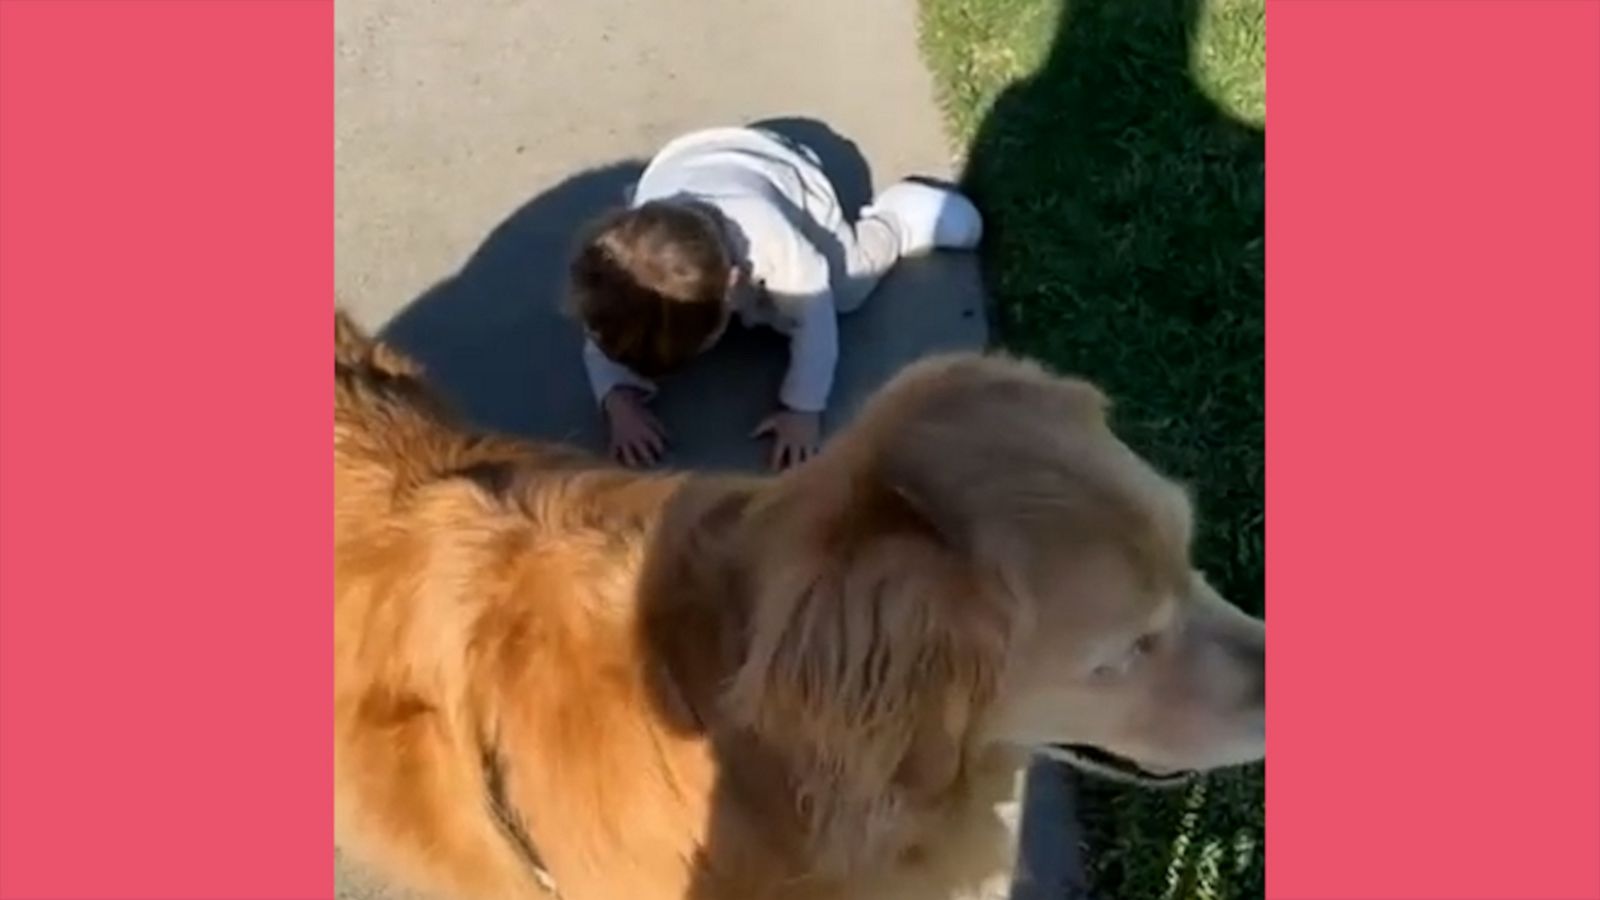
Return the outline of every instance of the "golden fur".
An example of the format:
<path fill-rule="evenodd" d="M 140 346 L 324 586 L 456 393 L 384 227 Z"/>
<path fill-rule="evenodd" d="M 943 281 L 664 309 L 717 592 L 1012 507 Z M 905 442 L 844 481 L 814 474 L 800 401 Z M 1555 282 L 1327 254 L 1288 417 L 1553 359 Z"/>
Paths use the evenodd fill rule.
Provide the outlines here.
<path fill-rule="evenodd" d="M 963 354 L 922 363 L 901 374 L 815 461 L 778 478 L 629 473 L 565 448 L 481 434 L 454 421 L 410 361 L 336 316 L 335 810 L 339 844 L 407 883 L 461 900 L 557 895 L 572 900 L 939 898 L 974 895 L 1009 879 L 1012 838 L 994 808 L 1013 797 L 1016 775 L 1029 750 L 1058 743 L 1091 743 L 1155 769 L 1225 765 L 1260 758 L 1260 623 L 1231 612 L 1188 567 L 1188 499 L 1110 436 L 1097 390 L 1012 360 Z"/>

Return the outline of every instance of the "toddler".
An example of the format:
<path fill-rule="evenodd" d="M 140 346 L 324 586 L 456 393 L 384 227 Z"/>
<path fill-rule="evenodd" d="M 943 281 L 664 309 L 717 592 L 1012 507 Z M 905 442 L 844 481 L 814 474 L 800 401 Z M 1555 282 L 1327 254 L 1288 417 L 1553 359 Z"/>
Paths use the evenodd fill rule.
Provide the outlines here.
<path fill-rule="evenodd" d="M 760 128 L 716 128 L 677 137 L 654 157 L 633 189 L 630 206 L 596 221 L 570 265 L 571 302 L 586 331 L 584 358 L 590 383 L 608 425 L 611 454 L 626 465 L 647 466 L 660 459 L 668 432 L 647 408 L 657 380 L 713 346 L 735 314 L 745 325 L 771 327 L 789 337 L 789 365 L 777 398 L 777 411 L 758 426 L 752 436 L 772 436 L 771 466 L 783 469 L 815 454 L 837 360 L 837 315 L 855 310 L 898 259 L 939 248 L 970 249 L 978 244 L 983 226 L 977 209 L 960 193 L 915 181 L 901 181 L 883 190 L 851 224 L 814 151 Z"/>

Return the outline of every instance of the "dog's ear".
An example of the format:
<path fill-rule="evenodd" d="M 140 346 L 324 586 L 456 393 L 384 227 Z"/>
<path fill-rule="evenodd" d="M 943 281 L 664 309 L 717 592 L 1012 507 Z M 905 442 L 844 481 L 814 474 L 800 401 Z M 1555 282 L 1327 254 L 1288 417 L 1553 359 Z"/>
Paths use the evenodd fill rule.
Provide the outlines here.
<path fill-rule="evenodd" d="M 978 543 L 994 535 L 978 535 L 973 529 L 998 525 L 1035 500 L 1059 490 L 1060 458 L 1074 452 L 1074 443 L 1106 433 L 1109 401 L 1096 387 L 1084 381 L 1051 375 L 1035 364 L 999 357 L 958 354 L 917 363 L 865 405 L 857 423 L 839 437 L 846 446 L 833 463 L 851 469 L 856 480 L 889 488 L 953 547 L 978 556 L 986 552 Z"/>
<path fill-rule="evenodd" d="M 729 690 L 730 711 L 791 764 L 802 815 L 809 825 L 817 864 L 838 873 L 907 839 L 917 805 L 933 802 L 959 778 L 970 723 L 993 689 L 1009 633 L 1009 621 L 967 556 L 951 546 L 914 499 L 888 485 L 859 483 L 830 498 L 825 489 L 795 491 L 792 504 L 772 507 L 752 529 L 764 548 L 747 654 Z"/>

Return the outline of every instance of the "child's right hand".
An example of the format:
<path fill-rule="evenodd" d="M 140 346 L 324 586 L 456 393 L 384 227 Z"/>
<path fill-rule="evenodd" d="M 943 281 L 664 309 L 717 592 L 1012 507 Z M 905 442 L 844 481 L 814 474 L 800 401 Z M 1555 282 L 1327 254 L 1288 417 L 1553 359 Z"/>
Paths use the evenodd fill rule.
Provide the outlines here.
<path fill-rule="evenodd" d="M 665 450 L 667 433 L 660 421 L 647 409 L 644 394 L 629 388 L 615 388 L 606 396 L 603 405 L 609 428 L 609 451 L 615 460 L 629 467 L 646 467 L 658 462 Z"/>

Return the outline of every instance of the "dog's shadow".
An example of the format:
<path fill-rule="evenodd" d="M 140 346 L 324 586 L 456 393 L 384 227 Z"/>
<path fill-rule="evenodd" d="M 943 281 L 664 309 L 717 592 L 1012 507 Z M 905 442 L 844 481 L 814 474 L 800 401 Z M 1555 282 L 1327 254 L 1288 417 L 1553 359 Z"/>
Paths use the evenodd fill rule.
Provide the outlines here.
<path fill-rule="evenodd" d="M 573 444 L 597 451 L 604 447 L 601 425 L 582 365 L 582 331 L 564 309 L 567 264 L 583 223 L 624 202 L 644 163 L 626 160 L 582 172 L 530 200 L 492 231 L 463 267 L 406 306 L 385 327 L 381 336 L 421 361 L 434 384 L 474 423 L 497 431 Z M 975 259 L 965 253 L 902 261 L 861 310 L 841 320 L 837 384 L 826 427 L 846 422 L 866 396 L 911 360 L 935 351 L 978 346 L 986 340 L 981 279 Z M 665 383 L 656 409 L 673 435 L 667 464 L 692 468 L 745 469 L 761 466 L 763 447 L 748 437 L 754 425 L 771 412 L 788 353 L 783 339 L 773 332 L 733 329 L 713 350 Z M 848 211 L 858 209 L 872 196 L 872 171 L 858 148 L 819 120 L 786 117 L 757 123 L 815 149 Z"/>

